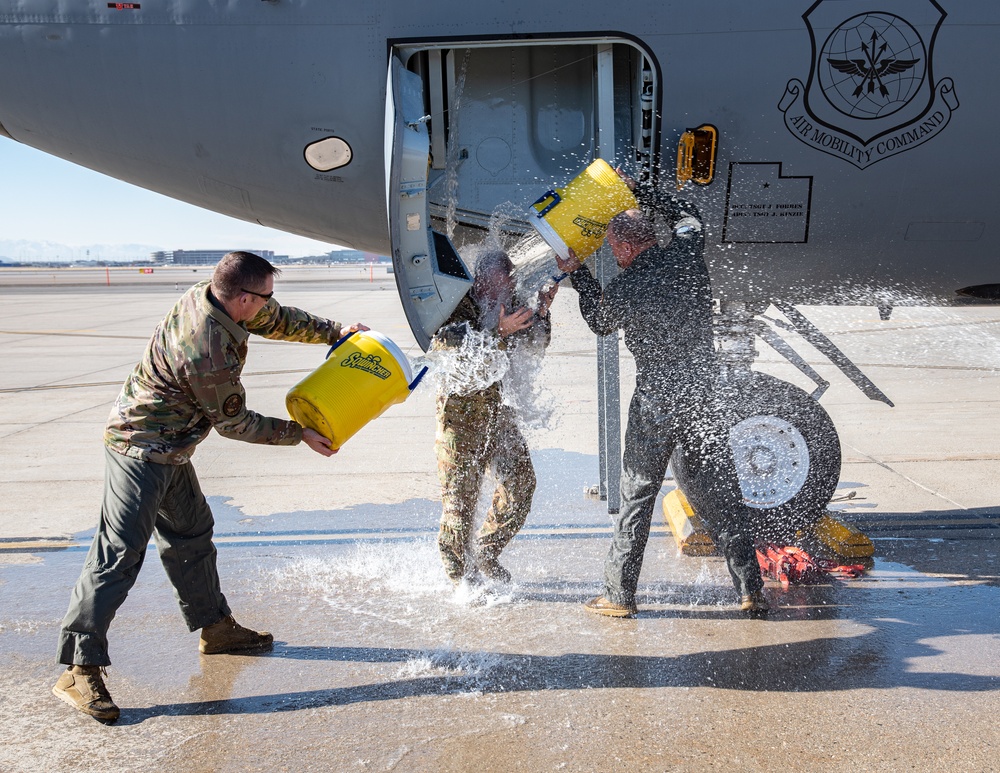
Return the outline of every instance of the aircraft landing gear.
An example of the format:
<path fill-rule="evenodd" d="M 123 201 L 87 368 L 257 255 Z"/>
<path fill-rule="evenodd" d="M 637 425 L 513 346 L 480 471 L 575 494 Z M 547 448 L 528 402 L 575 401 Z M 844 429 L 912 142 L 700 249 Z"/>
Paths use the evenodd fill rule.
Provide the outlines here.
<path fill-rule="evenodd" d="M 730 428 L 729 439 L 744 500 L 755 512 L 754 532 L 759 536 L 774 541 L 789 541 L 797 532 L 810 528 L 822 518 L 837 486 L 841 468 L 841 450 L 838 434 L 829 416 L 814 398 L 800 388 L 769 375 L 753 371 L 749 367 L 756 354 L 752 343 L 759 330 L 745 304 L 724 304 L 717 326 L 721 347 L 722 375 L 720 393 Z M 679 488 L 697 502 L 697 482 L 686 468 L 680 451 L 672 456 L 671 466 Z"/>
<path fill-rule="evenodd" d="M 788 540 L 797 532 L 811 527 L 822 518 L 837 486 L 841 468 L 841 452 L 838 434 L 827 412 L 802 389 L 766 374 L 754 373 L 750 377 L 726 389 L 727 420 L 731 427 L 729 439 L 744 500 L 758 516 L 753 526 L 756 535 L 775 541 Z M 685 493 L 698 484 L 688 473 L 680 453 L 675 452 L 670 464 L 678 485 Z"/>

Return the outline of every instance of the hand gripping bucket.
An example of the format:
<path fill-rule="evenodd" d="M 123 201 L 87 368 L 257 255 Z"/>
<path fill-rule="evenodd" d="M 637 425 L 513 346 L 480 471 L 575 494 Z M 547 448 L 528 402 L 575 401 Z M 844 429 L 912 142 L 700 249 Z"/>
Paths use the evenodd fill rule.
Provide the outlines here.
<path fill-rule="evenodd" d="M 408 359 L 391 340 L 372 330 L 347 334 L 332 346 L 324 363 L 292 388 L 286 396 L 286 406 L 290 416 L 298 423 L 314 430 L 330 440 L 334 449 L 338 449 L 367 423 L 384 413 L 391 405 L 403 402 L 425 374 L 425 367 L 414 380 Z"/>
<path fill-rule="evenodd" d="M 591 164 L 564 188 L 548 191 L 531 206 L 528 219 L 541 236 L 560 257 L 568 258 L 570 247 L 581 261 L 598 249 L 604 241 L 607 225 L 612 218 L 625 210 L 638 207 L 636 199 L 622 179 L 604 160 L 598 159 Z"/>

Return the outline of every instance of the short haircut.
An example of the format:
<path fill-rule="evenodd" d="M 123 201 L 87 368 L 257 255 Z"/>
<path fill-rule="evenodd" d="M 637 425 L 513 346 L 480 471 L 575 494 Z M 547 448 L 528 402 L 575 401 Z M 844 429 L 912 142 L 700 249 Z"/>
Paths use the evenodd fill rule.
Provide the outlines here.
<path fill-rule="evenodd" d="M 513 264 L 506 252 L 493 249 L 485 252 L 479 256 L 475 268 L 475 275 L 474 286 L 477 295 L 481 295 L 482 288 L 490 284 L 494 275 L 501 272 L 507 277 L 513 272 Z"/>
<path fill-rule="evenodd" d="M 639 209 L 629 209 L 614 217 L 608 224 L 608 230 L 617 240 L 633 246 L 640 246 L 651 241 L 656 241 L 656 233 L 653 225 Z"/>
<path fill-rule="evenodd" d="M 253 253 L 242 251 L 236 251 L 225 254 L 215 268 L 211 282 L 212 289 L 218 298 L 228 300 L 237 297 L 244 289 L 255 290 L 263 287 L 268 277 L 280 275 L 281 271 L 265 259 Z"/>

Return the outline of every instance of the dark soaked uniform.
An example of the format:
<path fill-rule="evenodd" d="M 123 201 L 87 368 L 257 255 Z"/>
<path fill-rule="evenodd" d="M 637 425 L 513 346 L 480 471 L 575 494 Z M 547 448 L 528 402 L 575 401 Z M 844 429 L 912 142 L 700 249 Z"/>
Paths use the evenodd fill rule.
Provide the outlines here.
<path fill-rule="evenodd" d="M 636 388 L 630 404 L 624 447 L 621 486 L 622 506 L 615 520 L 613 540 L 605 566 L 605 597 L 616 604 L 633 605 L 653 510 L 671 455 L 678 445 L 682 446 L 686 464 L 698 486 L 690 494 L 694 510 L 708 523 L 724 553 L 734 584 L 741 595 L 748 595 L 764 587 L 748 527 L 749 519 L 739 488 L 726 428 L 713 393 L 717 372 L 711 325 L 712 297 L 708 272 L 703 259 L 704 239 L 696 209 L 672 197 L 653 204 L 671 227 L 683 221 L 686 228 L 675 236 L 667 248 L 653 246 L 642 253 L 603 289 L 585 267 L 570 274 L 579 298 L 581 312 L 592 331 L 601 336 L 623 329 L 626 345 L 636 360 Z"/>
<path fill-rule="evenodd" d="M 465 394 L 439 394 L 437 400 L 437 429 L 435 446 L 443 507 L 438 540 L 439 551 L 448 577 L 457 583 L 469 569 L 467 556 L 475 512 L 484 475 L 492 464 L 498 483 L 486 519 L 477 537 L 475 549 L 480 561 L 493 562 L 523 525 L 530 510 L 536 479 L 527 444 L 519 428 L 513 407 L 504 403 L 501 382 L 495 382 L 488 387 Z M 437 349 L 460 346 L 467 330 L 482 331 L 480 308 L 470 295 L 466 295 L 435 337 L 431 347 Z M 551 324 L 547 315 L 537 321 L 531 330 L 532 335 L 543 335 L 547 344 Z M 498 344 L 514 356 L 520 334 Z"/>
<path fill-rule="evenodd" d="M 209 294 L 209 282 L 198 283 L 183 295 L 155 330 L 143 356 L 126 381 L 110 415 L 105 433 L 106 478 L 100 522 L 61 628 L 57 662 L 65 664 L 109 666 L 107 630 L 138 576 L 151 535 L 155 540 L 161 560 L 175 591 L 186 623 L 191 631 L 210 625 L 231 613 L 221 590 L 212 540 L 214 520 L 189 458 L 212 429 L 227 437 L 254 443 L 293 445 L 302 441 L 302 427 L 293 421 L 263 416 L 247 409 L 240 376 L 247 357 L 247 340 L 251 332 L 271 339 L 330 344 L 340 337 L 341 325 L 270 300 L 250 322 L 236 323 Z"/>

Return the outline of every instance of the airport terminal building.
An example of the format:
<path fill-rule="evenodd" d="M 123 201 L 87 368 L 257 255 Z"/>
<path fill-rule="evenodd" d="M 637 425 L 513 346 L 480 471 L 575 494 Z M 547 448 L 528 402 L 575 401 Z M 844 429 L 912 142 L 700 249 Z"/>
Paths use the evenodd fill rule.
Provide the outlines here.
<path fill-rule="evenodd" d="M 151 258 L 156 264 L 173 265 L 188 265 L 213 266 L 217 264 L 222 257 L 232 250 L 174 250 L 172 251 L 159 251 L 151 253 Z M 273 251 L 251 249 L 246 251 L 255 253 L 272 263 L 278 262 Z M 278 256 L 279 260 L 287 256 Z"/>
<path fill-rule="evenodd" d="M 334 250 L 325 254 L 303 258 L 290 259 L 288 255 L 275 255 L 273 250 L 235 248 L 231 250 L 187 250 L 159 251 L 150 253 L 150 258 L 156 265 L 197 266 L 215 266 L 224 255 L 236 249 L 240 249 L 257 254 L 276 265 L 301 262 L 314 263 L 326 262 L 341 264 L 355 264 L 391 262 L 389 258 L 355 250 Z"/>

